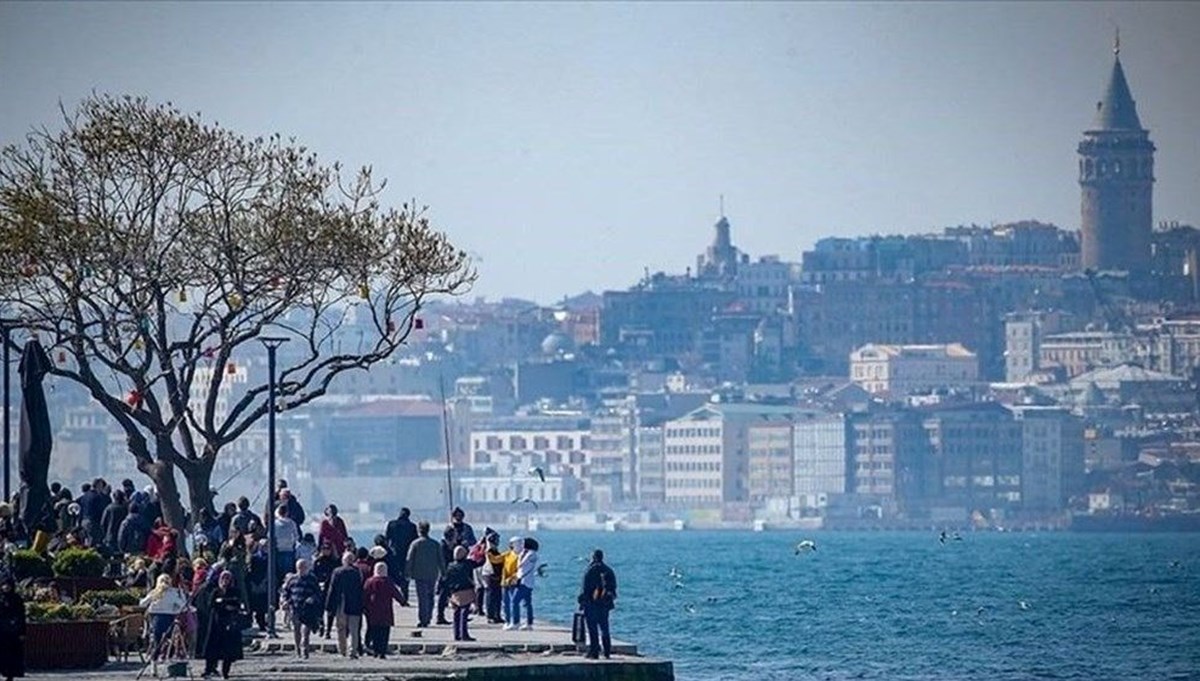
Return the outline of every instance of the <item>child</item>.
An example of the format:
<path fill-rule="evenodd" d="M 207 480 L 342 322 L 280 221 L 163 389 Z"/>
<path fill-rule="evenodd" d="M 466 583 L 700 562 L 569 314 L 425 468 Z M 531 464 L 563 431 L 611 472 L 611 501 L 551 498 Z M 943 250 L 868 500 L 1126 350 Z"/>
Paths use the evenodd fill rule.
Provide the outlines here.
<path fill-rule="evenodd" d="M 283 612 L 284 628 L 291 628 L 299 625 L 299 619 L 294 616 L 292 606 L 288 598 L 281 598 L 281 608 Z M 297 580 L 297 574 L 289 571 L 284 578 L 280 591 L 281 594 L 288 594 L 292 585 Z"/>

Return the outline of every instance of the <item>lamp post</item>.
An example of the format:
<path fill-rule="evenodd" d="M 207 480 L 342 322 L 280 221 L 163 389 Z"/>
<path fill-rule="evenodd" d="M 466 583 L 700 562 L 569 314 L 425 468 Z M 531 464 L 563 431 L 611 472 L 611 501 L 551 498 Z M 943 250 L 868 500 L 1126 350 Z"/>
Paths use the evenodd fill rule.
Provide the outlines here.
<path fill-rule="evenodd" d="M 10 351 L 9 344 L 11 327 L 7 321 L 0 320 L 0 342 L 3 346 L 3 463 L 4 467 L 3 476 L 3 502 L 9 502 L 11 498 L 11 453 L 10 430 Z"/>
<path fill-rule="evenodd" d="M 276 471 L 276 352 L 279 347 L 290 339 L 266 336 L 259 338 L 268 351 L 268 384 L 269 388 L 268 399 L 268 496 L 273 494 L 272 487 L 275 483 Z M 277 578 L 276 537 L 274 517 L 264 519 L 268 535 L 268 614 L 268 632 L 271 637 L 276 637 L 275 618 L 277 591 Z M 274 513 L 274 499 L 268 505 L 270 512 Z"/>

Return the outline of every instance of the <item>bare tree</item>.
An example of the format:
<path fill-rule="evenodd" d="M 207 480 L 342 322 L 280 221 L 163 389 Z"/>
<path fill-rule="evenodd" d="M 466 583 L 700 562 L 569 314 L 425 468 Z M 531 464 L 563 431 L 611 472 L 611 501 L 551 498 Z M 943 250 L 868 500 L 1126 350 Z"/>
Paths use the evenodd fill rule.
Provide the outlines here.
<path fill-rule="evenodd" d="M 192 513 L 211 506 L 211 473 L 220 452 L 267 414 L 267 384 L 247 386 L 223 412 L 216 407 L 229 373 L 222 369 L 261 335 L 284 335 L 293 339 L 279 370 L 279 411 L 300 407 L 322 396 L 337 375 L 385 360 L 408 339 L 423 303 L 431 296 L 461 294 L 476 277 L 467 256 L 430 225 L 425 209 L 408 202 L 398 210 L 381 207 L 377 199 L 382 188 L 366 167 L 344 179 L 339 164 L 324 165 L 304 147 L 278 137 L 248 139 L 172 107 L 135 98 L 92 95 L 73 112 L 64 111 L 62 130 L 34 129 L 22 143 L 0 150 L 0 310 L 41 338 L 57 361 L 51 373 L 79 384 L 121 425 L 138 468 L 156 482 L 167 522 L 181 528 L 185 515 L 173 474 L 177 468 L 186 480 Z M 375 333 L 353 352 L 344 352 L 332 337 L 352 314 Z"/>

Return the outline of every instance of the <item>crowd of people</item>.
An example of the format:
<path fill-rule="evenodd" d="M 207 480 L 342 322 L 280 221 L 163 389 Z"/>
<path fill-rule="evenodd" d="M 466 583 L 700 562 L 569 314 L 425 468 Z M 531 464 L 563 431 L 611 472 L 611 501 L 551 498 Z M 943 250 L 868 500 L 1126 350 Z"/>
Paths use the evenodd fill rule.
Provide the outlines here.
<path fill-rule="evenodd" d="M 246 496 L 226 504 L 218 515 L 202 509 L 185 537 L 163 520 L 162 508 L 153 486 L 139 490 L 127 479 L 115 490 L 100 478 L 82 486 L 77 497 L 61 485 L 52 485 L 53 531 L 26 532 L 10 505 L 0 503 L 0 545 L 28 546 L 51 554 L 68 547 L 92 547 L 109 559 L 109 575 L 126 586 L 148 589 L 141 602 L 149 617 L 152 659 L 156 660 L 177 625 L 185 632 L 189 653 L 206 661 L 204 676 L 228 676 L 232 663 L 242 656 L 242 631 L 256 627 L 265 634 L 274 624 L 276 611 L 282 616 L 282 626 L 291 629 L 297 657 L 308 658 L 312 637 L 334 638 L 340 655 L 386 657 L 396 603 L 407 607 L 415 594 L 415 627 L 452 626 L 455 641 L 473 641 L 468 624 L 473 613 L 507 629 L 531 629 L 534 624 L 534 593 L 541 570 L 536 539 L 514 536 L 502 547 L 500 535 L 489 527 L 478 538 L 461 508 L 454 508 L 439 540 L 432 538 L 429 521 L 414 522 L 405 507 L 368 546 L 357 546 L 335 504 L 326 506 L 315 535 L 304 531 L 305 510 L 283 479 L 279 481 L 260 517 Z M 616 579 L 598 551 L 584 579 L 579 601 L 594 636 L 588 656 L 609 655 L 607 614 L 615 597 Z M 272 551 L 276 565 L 275 602 L 269 603 L 268 565 Z M 274 526 L 274 546 L 269 546 L 268 521 Z"/>

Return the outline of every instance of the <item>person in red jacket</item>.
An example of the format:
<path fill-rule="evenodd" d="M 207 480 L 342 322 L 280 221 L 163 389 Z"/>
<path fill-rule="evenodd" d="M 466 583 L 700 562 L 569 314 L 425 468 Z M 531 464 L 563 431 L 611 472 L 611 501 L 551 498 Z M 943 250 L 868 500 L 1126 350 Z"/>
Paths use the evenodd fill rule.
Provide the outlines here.
<path fill-rule="evenodd" d="M 403 599 L 399 590 L 389 577 L 387 564 L 381 561 L 374 565 L 372 577 L 367 580 L 364 586 L 364 613 L 366 621 L 366 647 L 370 654 L 381 659 L 385 658 L 388 651 L 390 629 L 394 624 L 393 601 L 405 607 L 408 603 Z"/>
<path fill-rule="evenodd" d="M 325 510 L 325 515 L 320 524 L 318 535 L 317 546 L 327 542 L 333 548 L 335 555 L 339 555 L 345 551 L 348 532 L 344 521 L 338 514 L 338 507 L 331 503 Z"/>

